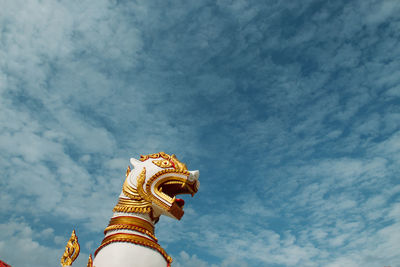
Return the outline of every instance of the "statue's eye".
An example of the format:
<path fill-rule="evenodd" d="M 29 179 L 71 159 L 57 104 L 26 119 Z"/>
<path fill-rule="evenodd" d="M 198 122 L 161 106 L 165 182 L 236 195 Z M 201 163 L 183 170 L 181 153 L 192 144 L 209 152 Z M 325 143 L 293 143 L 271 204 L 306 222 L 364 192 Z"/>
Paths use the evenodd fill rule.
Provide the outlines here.
<path fill-rule="evenodd" d="M 165 159 L 163 160 L 156 160 L 152 161 L 153 163 L 159 167 L 164 168 L 174 167 L 173 166 L 173 165 L 169 160 L 165 160 Z"/>

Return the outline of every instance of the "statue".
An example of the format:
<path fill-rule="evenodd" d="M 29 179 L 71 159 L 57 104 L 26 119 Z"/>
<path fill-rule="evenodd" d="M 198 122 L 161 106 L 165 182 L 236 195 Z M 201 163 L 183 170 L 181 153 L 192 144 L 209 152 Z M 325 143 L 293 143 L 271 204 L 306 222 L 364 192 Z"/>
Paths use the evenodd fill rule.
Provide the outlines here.
<path fill-rule="evenodd" d="M 104 232 L 105 236 L 102 242 L 94 254 L 94 260 L 90 254 L 87 267 L 170 267 L 172 259 L 159 244 L 154 234 L 154 227 L 161 215 L 165 215 L 180 220 L 184 213 L 184 200 L 175 197 L 180 194 L 189 194 L 193 195 L 199 190 L 199 171 L 188 171 L 186 165 L 179 161 L 175 156 L 162 152 L 143 156 L 138 160 L 131 158 L 130 162 L 134 169 L 128 167 L 119 200 L 113 210 L 114 214 Z M 74 230 L 61 259 L 61 266 L 70 266 L 78 256 L 80 247 Z"/>

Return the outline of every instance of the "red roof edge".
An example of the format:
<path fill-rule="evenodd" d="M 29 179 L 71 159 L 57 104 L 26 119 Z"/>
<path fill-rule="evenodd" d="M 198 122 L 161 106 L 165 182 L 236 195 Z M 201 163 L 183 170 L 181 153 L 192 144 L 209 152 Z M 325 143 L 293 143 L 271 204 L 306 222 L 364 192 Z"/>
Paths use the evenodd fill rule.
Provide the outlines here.
<path fill-rule="evenodd" d="M 11 267 L 11 265 L 9 265 L 4 262 L 0 260 L 0 267 Z"/>

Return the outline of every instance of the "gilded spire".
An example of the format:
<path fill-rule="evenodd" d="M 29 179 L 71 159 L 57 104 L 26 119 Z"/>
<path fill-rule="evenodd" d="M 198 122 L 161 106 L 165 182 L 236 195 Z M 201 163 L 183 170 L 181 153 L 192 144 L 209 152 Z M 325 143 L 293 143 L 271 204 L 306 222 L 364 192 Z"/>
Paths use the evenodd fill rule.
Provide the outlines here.
<path fill-rule="evenodd" d="M 65 251 L 61 259 L 61 266 L 63 267 L 67 266 L 71 266 L 72 264 L 78 256 L 80 251 L 80 246 L 78 242 L 78 239 L 76 235 L 75 230 L 73 230 L 70 238 L 65 248 Z"/>
<path fill-rule="evenodd" d="M 126 177 L 130 174 L 131 170 L 130 166 L 128 166 L 126 172 Z"/>
<path fill-rule="evenodd" d="M 92 256 L 90 253 L 87 265 L 87 267 L 93 267 L 93 261 Z"/>

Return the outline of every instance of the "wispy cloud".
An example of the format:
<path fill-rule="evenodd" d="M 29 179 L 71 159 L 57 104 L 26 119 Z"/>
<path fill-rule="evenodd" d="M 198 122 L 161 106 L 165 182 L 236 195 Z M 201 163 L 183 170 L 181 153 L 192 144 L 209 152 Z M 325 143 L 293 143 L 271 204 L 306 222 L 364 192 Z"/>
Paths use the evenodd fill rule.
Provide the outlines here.
<path fill-rule="evenodd" d="M 53 266 L 57 263 L 72 227 L 77 226 L 84 255 L 78 264 L 84 265 L 88 255 L 96 248 L 121 186 L 125 168 L 130 157 L 160 151 L 176 153 L 192 169 L 200 169 L 202 188 L 196 197 L 187 202 L 186 213 L 181 222 L 162 219 L 157 230 L 160 241 L 175 258 L 175 266 L 379 266 L 400 264 L 398 239 L 400 231 L 399 204 L 400 191 L 399 182 L 400 143 L 399 126 L 399 45 L 398 1 L 305 1 L 289 3 L 285 1 L 193 1 L 136 3 L 127 1 L 0 1 L 0 120 L 1 218 L 0 255 L 6 262 L 17 266 Z"/>

